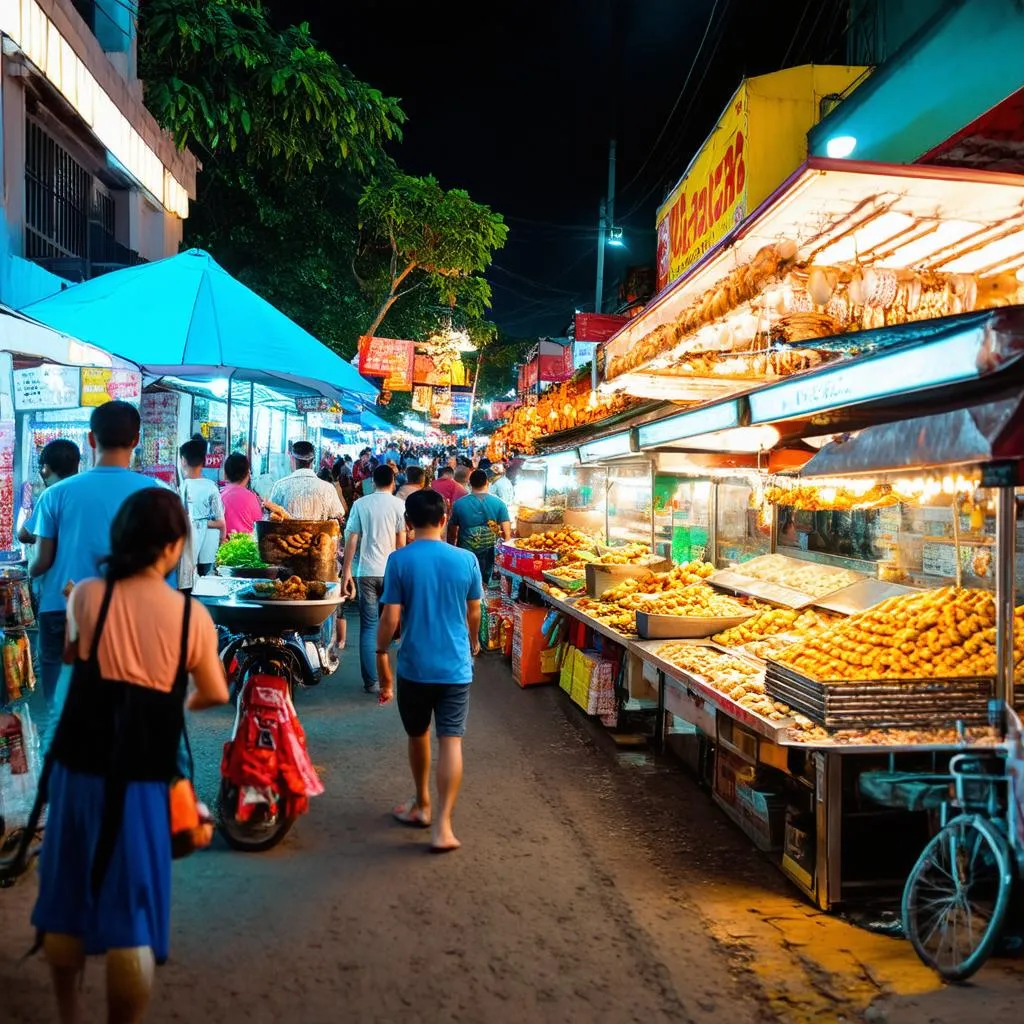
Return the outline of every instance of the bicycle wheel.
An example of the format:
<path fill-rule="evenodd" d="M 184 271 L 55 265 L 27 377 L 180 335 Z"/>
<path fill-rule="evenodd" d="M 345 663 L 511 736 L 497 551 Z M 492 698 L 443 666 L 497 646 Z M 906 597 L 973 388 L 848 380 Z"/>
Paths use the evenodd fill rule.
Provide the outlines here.
<path fill-rule="evenodd" d="M 990 821 L 978 815 L 961 815 L 948 823 L 926 846 L 911 873 L 904 890 L 902 904 L 904 930 L 922 961 L 934 969 L 947 981 L 965 981 L 982 966 L 999 936 L 1008 906 L 1014 879 L 1011 855 L 1005 837 Z"/>

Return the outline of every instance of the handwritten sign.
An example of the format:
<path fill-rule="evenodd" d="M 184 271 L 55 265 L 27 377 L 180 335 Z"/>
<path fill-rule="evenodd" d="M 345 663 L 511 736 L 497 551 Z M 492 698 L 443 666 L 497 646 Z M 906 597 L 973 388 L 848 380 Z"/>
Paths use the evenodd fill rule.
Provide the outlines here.
<path fill-rule="evenodd" d="M 131 371 L 84 367 L 81 371 L 81 396 L 80 405 L 88 407 L 95 407 L 112 400 L 118 400 L 138 404 L 141 399 L 142 385 L 141 374 Z"/>
<path fill-rule="evenodd" d="M 38 367 L 13 370 L 14 407 L 18 411 L 77 408 L 80 403 L 80 368 L 45 364 Z"/>

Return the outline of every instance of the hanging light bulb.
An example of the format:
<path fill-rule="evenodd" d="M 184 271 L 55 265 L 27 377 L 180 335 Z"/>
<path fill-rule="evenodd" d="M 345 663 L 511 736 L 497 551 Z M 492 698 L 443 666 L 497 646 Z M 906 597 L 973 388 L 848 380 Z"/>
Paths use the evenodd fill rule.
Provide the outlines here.
<path fill-rule="evenodd" d="M 597 409 L 598 405 L 598 396 L 596 391 L 591 390 L 587 402 L 587 408 L 591 410 Z"/>

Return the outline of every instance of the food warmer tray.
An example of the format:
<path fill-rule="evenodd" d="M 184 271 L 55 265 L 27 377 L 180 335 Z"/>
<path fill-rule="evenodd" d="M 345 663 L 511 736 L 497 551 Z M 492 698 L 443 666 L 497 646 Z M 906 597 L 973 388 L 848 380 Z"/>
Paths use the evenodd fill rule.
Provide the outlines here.
<path fill-rule="evenodd" d="M 629 645 L 633 652 L 660 670 L 676 684 L 689 688 L 729 716 L 767 739 L 778 742 L 786 735 L 792 719 L 788 718 L 777 721 L 770 720 L 742 706 L 714 687 L 704 677 L 698 676 L 658 656 L 657 650 L 665 644 L 665 640 L 633 641 Z M 723 646 L 706 640 L 678 641 L 712 649 L 750 663 L 758 664 L 752 659 Z"/>
<path fill-rule="evenodd" d="M 533 589 L 551 606 L 579 620 L 595 631 L 621 645 L 625 645 L 636 638 L 620 632 L 590 616 L 584 611 L 575 607 L 574 602 L 577 597 L 583 595 L 573 594 L 566 600 L 554 597 L 541 588 L 538 581 L 524 578 L 524 582 Z"/>
<path fill-rule="evenodd" d="M 988 703 L 993 691 L 992 677 L 961 677 L 895 680 L 832 681 L 824 682 L 812 680 L 770 659 L 767 663 L 766 690 L 769 696 L 786 704 L 827 728 L 868 729 L 873 728 L 926 726 L 961 720 L 967 725 L 984 724 L 987 720 Z"/>
<path fill-rule="evenodd" d="M 837 591 L 813 602 L 814 607 L 847 615 L 857 614 L 875 606 L 890 597 L 901 596 L 920 592 L 915 588 L 871 578 L 867 578 Z"/>

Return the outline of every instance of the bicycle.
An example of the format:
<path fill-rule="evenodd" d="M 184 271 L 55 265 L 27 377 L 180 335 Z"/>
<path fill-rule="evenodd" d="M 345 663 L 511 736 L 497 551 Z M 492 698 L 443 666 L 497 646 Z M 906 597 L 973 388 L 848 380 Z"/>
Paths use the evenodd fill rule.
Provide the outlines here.
<path fill-rule="evenodd" d="M 940 829 L 923 850 L 907 880 L 902 897 L 903 929 L 921 960 L 950 982 L 965 982 L 984 964 L 1001 936 L 1017 880 L 1024 875 L 1024 754 L 1019 717 L 1007 707 L 1006 739 L 991 749 L 956 754 L 949 764 L 952 799 L 942 803 Z"/>

